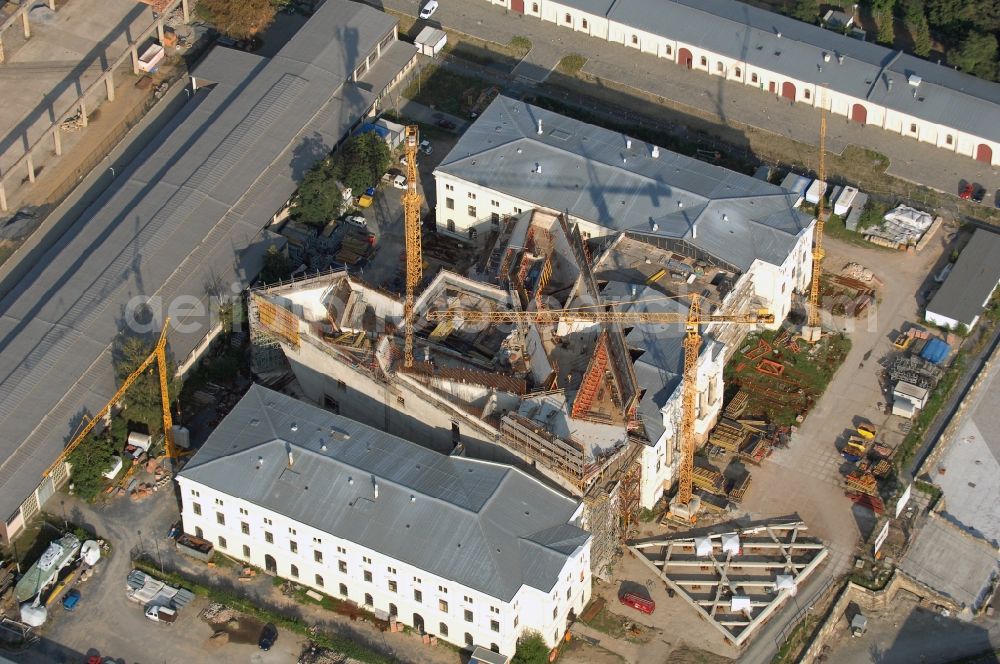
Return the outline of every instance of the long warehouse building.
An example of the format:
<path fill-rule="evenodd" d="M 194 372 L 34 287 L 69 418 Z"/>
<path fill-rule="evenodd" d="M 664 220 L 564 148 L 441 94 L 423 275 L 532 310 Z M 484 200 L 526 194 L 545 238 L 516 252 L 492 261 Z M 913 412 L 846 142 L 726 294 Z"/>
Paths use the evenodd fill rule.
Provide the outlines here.
<path fill-rule="evenodd" d="M 266 248 L 281 241 L 262 229 L 294 193 L 296 182 L 313 163 L 334 148 L 368 113 L 415 62 L 415 46 L 398 41 L 397 20 L 375 9 L 344 0 L 329 0 L 274 57 L 268 58 L 224 48 L 214 48 L 191 75 L 194 95 L 128 168 L 17 283 L 4 284 L 0 320 L 0 542 L 17 535 L 67 476 L 65 463 L 43 480 L 43 472 L 56 461 L 84 416 L 98 412 L 117 390 L 112 361 L 113 342 L 124 329 L 156 334 L 164 317 L 171 316 L 170 349 L 183 370 L 196 360 L 219 329 L 212 304 L 241 291 L 258 274 Z M 145 304 L 154 317 L 146 330 L 130 321 Z"/>

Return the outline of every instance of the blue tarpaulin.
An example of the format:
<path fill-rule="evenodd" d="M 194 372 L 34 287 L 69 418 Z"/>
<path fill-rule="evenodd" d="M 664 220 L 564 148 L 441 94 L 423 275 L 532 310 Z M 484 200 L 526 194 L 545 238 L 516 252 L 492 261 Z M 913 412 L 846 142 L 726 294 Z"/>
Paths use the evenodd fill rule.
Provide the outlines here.
<path fill-rule="evenodd" d="M 389 129 L 386 127 L 369 123 L 362 124 L 356 131 L 354 135 L 360 135 L 369 132 L 375 132 L 380 137 L 384 139 L 388 137 L 389 133 Z"/>
<path fill-rule="evenodd" d="M 939 363 L 948 356 L 951 350 L 949 344 L 942 340 L 937 338 L 933 338 L 928 341 L 922 350 L 921 357 L 935 364 Z"/>

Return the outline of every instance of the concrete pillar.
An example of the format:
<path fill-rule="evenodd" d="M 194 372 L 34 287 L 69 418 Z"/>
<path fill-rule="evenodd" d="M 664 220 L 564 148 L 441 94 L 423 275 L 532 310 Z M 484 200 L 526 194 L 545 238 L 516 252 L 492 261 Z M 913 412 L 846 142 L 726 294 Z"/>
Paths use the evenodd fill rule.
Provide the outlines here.
<path fill-rule="evenodd" d="M 190 15 L 189 0 L 182 0 L 181 2 L 183 18 L 184 22 L 186 23 L 190 22 Z"/>
<path fill-rule="evenodd" d="M 61 135 L 61 128 L 57 126 L 52 134 L 54 143 L 54 148 L 56 156 L 62 156 Z"/>
<path fill-rule="evenodd" d="M 110 70 L 106 73 L 105 78 L 107 97 L 108 101 L 115 101 L 115 92 L 114 77 L 113 70 Z"/>
<path fill-rule="evenodd" d="M 33 157 L 31 152 L 28 152 L 26 156 L 26 161 L 28 176 L 30 182 L 34 183 L 36 179 L 35 176 L 35 171 L 33 163 Z"/>
<path fill-rule="evenodd" d="M 132 59 L 133 74 L 137 75 L 140 73 L 139 64 L 139 58 L 137 46 L 136 44 L 132 44 L 130 48 Z"/>
<path fill-rule="evenodd" d="M 28 5 L 25 5 L 21 13 L 24 36 L 28 40 L 31 36 L 30 24 L 28 14 Z"/>
<path fill-rule="evenodd" d="M 81 99 L 79 104 L 80 108 L 80 119 L 81 127 L 88 127 L 88 118 L 85 101 L 84 99 Z"/>
<path fill-rule="evenodd" d="M 158 41 L 162 47 L 164 40 L 164 24 L 162 19 L 158 21 L 156 25 L 157 29 Z"/>
<path fill-rule="evenodd" d="M 7 212 L 8 208 L 5 190 L 2 180 L 0 180 L 0 211 Z"/>

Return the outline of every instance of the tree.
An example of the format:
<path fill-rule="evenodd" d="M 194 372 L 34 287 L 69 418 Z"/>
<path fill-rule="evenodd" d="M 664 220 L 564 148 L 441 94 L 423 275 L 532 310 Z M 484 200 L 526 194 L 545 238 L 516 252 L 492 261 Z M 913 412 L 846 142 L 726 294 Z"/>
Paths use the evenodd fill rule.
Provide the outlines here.
<path fill-rule="evenodd" d="M 895 4 L 895 0 L 873 0 L 872 5 L 872 14 L 878 26 L 877 41 L 884 44 L 892 44 L 894 40 L 894 16 L 893 12 Z"/>
<path fill-rule="evenodd" d="M 995 35 L 974 30 L 962 41 L 958 49 L 949 51 L 947 60 L 965 72 L 989 80 L 995 80 L 997 75 L 997 63 L 998 43 Z"/>
<path fill-rule="evenodd" d="M 74 490 L 83 500 L 92 501 L 100 491 L 103 481 L 103 474 L 113 468 L 113 456 L 120 450 L 115 444 L 107 433 L 95 434 L 91 432 L 69 455 L 67 460 L 71 466 L 71 480 L 74 486 Z"/>
<path fill-rule="evenodd" d="M 799 0 L 792 9 L 791 16 L 799 20 L 810 23 L 816 23 L 820 13 L 820 4 L 819 0 Z"/>
<path fill-rule="evenodd" d="M 313 166 L 305 175 L 296 196 L 295 217 L 305 223 L 322 227 L 339 214 L 343 202 L 340 188 L 336 182 L 335 168 L 329 160 L 322 160 Z"/>
<path fill-rule="evenodd" d="M 130 421 L 144 424 L 151 435 L 162 432 L 162 408 L 160 383 L 156 360 L 135 380 L 123 398 L 126 408 L 124 415 Z M 145 360 L 154 348 L 154 344 L 145 338 L 122 334 L 116 342 L 113 351 L 113 358 L 116 375 L 120 385 Z M 174 365 L 168 355 L 168 375 L 167 382 L 169 393 L 173 400 L 179 393 L 181 382 L 174 374 Z"/>
<path fill-rule="evenodd" d="M 516 651 L 511 661 L 511 664 L 548 664 L 549 649 L 540 633 L 532 631 L 526 632 L 519 638 Z"/>
<path fill-rule="evenodd" d="M 391 156 L 388 146 L 385 141 L 374 132 L 368 132 L 349 138 L 336 156 L 336 173 L 345 186 L 351 188 L 354 194 L 358 195 L 369 187 L 374 185 L 390 166 Z"/>
<path fill-rule="evenodd" d="M 286 280 L 291 276 L 294 266 L 290 258 L 280 251 L 275 245 L 271 245 L 268 249 L 263 262 L 263 267 L 260 273 L 260 279 L 265 283 L 272 283 Z"/>
<path fill-rule="evenodd" d="M 907 25 L 914 42 L 914 51 L 916 55 L 926 58 L 932 52 L 932 43 L 929 26 L 926 17 L 921 13 L 917 19 L 913 22 L 908 22 Z"/>
<path fill-rule="evenodd" d="M 198 10 L 203 17 L 225 35 L 240 40 L 250 39 L 266 29 L 273 22 L 277 9 L 277 4 L 272 0 L 201 0 L 198 4 Z"/>

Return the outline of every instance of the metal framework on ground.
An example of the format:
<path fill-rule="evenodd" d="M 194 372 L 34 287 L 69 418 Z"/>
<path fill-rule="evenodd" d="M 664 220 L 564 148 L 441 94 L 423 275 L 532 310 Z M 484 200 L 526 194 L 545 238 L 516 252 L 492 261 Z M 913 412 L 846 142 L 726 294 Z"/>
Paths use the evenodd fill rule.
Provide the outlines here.
<path fill-rule="evenodd" d="M 824 544 L 814 539 L 803 539 L 800 534 L 808 528 L 802 521 L 758 525 L 728 532 L 633 543 L 629 549 L 655 573 L 667 587 L 674 590 L 702 617 L 719 630 L 728 642 L 741 647 L 761 625 L 790 597 L 794 596 L 798 587 L 820 564 L 829 553 Z"/>

